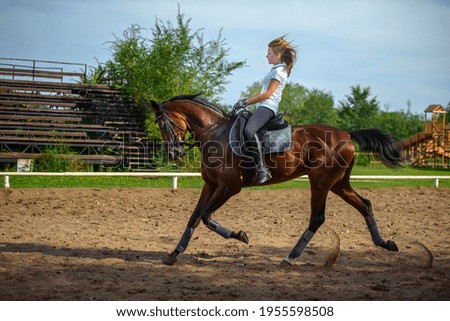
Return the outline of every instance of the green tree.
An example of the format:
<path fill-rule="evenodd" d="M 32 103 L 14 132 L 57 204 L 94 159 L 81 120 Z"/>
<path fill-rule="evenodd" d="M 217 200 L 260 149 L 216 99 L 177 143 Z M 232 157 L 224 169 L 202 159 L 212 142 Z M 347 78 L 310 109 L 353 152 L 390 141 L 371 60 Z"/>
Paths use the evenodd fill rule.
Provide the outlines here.
<path fill-rule="evenodd" d="M 387 133 L 388 133 L 394 137 L 394 139 L 399 140 L 405 139 L 411 135 L 423 130 L 423 124 L 424 120 L 421 116 L 407 112 L 399 111 L 401 112 L 381 112 L 379 116 L 378 123 L 377 127 Z"/>
<path fill-rule="evenodd" d="M 245 91 L 241 92 L 241 97 L 244 98 L 244 97 L 247 98 L 255 95 L 259 93 L 260 93 L 262 86 L 262 81 L 255 81 L 254 83 L 247 87 Z M 255 106 L 249 106 L 248 109 L 250 110 L 254 110 Z"/>
<path fill-rule="evenodd" d="M 110 43 L 111 58 L 105 63 L 92 70 L 86 82 L 98 82 L 100 78 L 109 82 L 121 90 L 137 103 L 146 102 L 153 100 L 161 102 L 177 95 L 199 93 L 214 102 L 218 102 L 228 82 L 227 78 L 236 70 L 244 66 L 245 61 L 228 62 L 227 58 L 229 51 L 226 47 L 226 43 L 220 32 L 216 39 L 205 41 L 201 30 L 192 31 L 190 27 L 191 19 L 186 19 L 179 9 L 175 25 L 169 21 L 165 23 L 157 19 L 151 31 L 151 39 L 142 34 L 146 30 L 135 24 L 123 32 L 121 37 L 115 36 L 115 40 Z M 153 123 L 153 114 L 149 114 L 147 118 L 147 132 L 151 141 L 160 141 L 159 129 Z"/>
<path fill-rule="evenodd" d="M 297 83 L 288 82 L 286 85 L 284 90 L 282 99 L 279 106 L 279 111 L 284 113 L 284 118 L 291 124 L 295 125 L 304 123 L 305 121 L 303 112 L 308 90 L 303 86 Z"/>
<path fill-rule="evenodd" d="M 229 52 L 220 32 L 217 38 L 213 40 L 205 41 L 201 30 L 193 31 L 190 28 L 191 19 L 185 19 L 183 14 L 178 12 L 175 26 L 169 21 L 165 23 L 158 19 L 152 31 L 152 38 L 148 38 L 143 35 L 143 29 L 138 25 L 133 25 L 124 31 L 121 37 L 117 37 L 111 44 L 112 58 L 105 63 L 108 73 L 108 78 L 112 79 L 116 85 L 120 87 L 137 102 L 153 100 L 162 101 L 177 95 L 202 92 L 204 96 L 214 101 L 218 101 L 228 82 L 227 78 L 234 71 L 244 66 L 245 61 L 233 62 L 228 62 L 226 58 Z"/>
<path fill-rule="evenodd" d="M 318 123 L 327 124 L 335 126 L 337 123 L 337 111 L 333 108 L 334 104 L 334 100 L 331 92 L 326 92 L 321 90 L 315 89 L 310 90 L 300 84 L 291 82 L 287 83 L 283 92 L 283 96 L 279 106 L 279 111 L 284 113 L 284 119 L 290 123 L 297 125 L 297 124 Z M 259 92 L 262 86 L 261 82 L 255 82 L 250 86 L 242 94 L 243 97 L 249 97 Z"/>
<path fill-rule="evenodd" d="M 279 106 L 279 111 L 284 113 L 283 118 L 287 121 L 292 124 L 297 124 L 301 123 L 301 110 L 305 100 L 307 91 L 305 87 L 298 84 L 289 82 L 286 85 L 283 92 L 283 96 Z M 247 87 L 246 91 L 242 92 L 241 95 L 243 97 L 250 97 L 260 92 L 262 87 L 262 81 L 258 81 Z M 248 110 L 253 110 L 256 106 L 250 106 Z"/>
<path fill-rule="evenodd" d="M 303 115 L 304 123 L 317 123 L 330 125 L 335 127 L 338 123 L 338 118 L 337 111 L 334 107 L 334 100 L 331 92 L 326 92 L 323 90 L 316 89 L 312 89 L 307 91 L 306 97 L 302 111 Z"/>
<path fill-rule="evenodd" d="M 376 127 L 378 117 L 380 113 L 380 104 L 375 97 L 370 98 L 371 94 L 370 86 L 363 88 L 359 85 L 351 86 L 351 95 L 347 95 L 344 100 L 339 101 L 339 126 L 344 129 L 349 130 L 354 130 L 364 128 Z"/>
<path fill-rule="evenodd" d="M 450 101 L 449 101 L 446 106 L 447 115 L 449 115 L 446 119 L 447 124 L 448 123 L 450 122 Z"/>

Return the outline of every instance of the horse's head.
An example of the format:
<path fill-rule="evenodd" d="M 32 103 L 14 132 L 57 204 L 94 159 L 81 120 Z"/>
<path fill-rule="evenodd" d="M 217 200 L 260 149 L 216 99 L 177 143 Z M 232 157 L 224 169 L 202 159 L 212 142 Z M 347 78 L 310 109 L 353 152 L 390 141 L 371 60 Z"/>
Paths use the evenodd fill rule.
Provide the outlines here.
<path fill-rule="evenodd" d="M 187 123 L 180 115 L 161 105 L 154 101 L 151 101 L 151 110 L 155 115 L 155 122 L 159 127 L 167 153 L 169 160 L 172 161 L 181 159 L 185 154 L 184 144 L 185 145 L 184 139 L 187 129 Z"/>

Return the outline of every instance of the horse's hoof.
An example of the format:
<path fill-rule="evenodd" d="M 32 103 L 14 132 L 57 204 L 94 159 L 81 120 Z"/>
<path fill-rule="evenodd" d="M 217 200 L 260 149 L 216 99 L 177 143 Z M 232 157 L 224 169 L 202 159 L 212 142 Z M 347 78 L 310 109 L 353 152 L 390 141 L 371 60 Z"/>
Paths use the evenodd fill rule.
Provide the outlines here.
<path fill-rule="evenodd" d="M 386 248 L 390 251 L 399 251 L 398 247 L 397 246 L 394 241 L 389 240 L 388 242 L 387 240 L 387 247 L 389 248 Z"/>
<path fill-rule="evenodd" d="M 169 255 L 164 259 L 163 258 L 162 263 L 166 265 L 172 265 L 176 263 L 177 261 L 178 260 L 174 257 Z"/>
<path fill-rule="evenodd" d="M 287 258 L 285 258 L 280 262 L 280 266 L 283 267 L 292 267 L 293 265 L 292 261 L 290 260 L 288 259 L 290 258 L 285 257 Z"/>
<path fill-rule="evenodd" d="M 249 238 L 247 234 L 245 234 L 247 233 L 246 232 L 242 231 L 242 230 L 238 232 L 238 240 L 247 244 L 249 243 Z"/>

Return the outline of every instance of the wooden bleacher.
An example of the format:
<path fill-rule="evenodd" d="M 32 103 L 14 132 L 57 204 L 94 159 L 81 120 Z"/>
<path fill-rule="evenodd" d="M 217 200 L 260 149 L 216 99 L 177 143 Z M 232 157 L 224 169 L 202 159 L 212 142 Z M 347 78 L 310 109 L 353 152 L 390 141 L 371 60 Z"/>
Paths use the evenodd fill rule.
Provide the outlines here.
<path fill-rule="evenodd" d="M 64 144 L 76 153 L 70 158 L 78 158 L 89 163 L 98 164 L 142 168 L 146 167 L 148 148 L 147 140 L 143 127 L 144 117 L 133 102 L 123 97 L 119 91 L 107 85 L 85 84 L 62 81 L 67 77 L 80 77 L 80 73 L 62 70 L 29 69 L 22 66 L 14 68 L 8 59 L 8 64 L 2 64 L 0 58 L 0 162 L 9 162 L 23 159 L 39 157 L 45 146 Z M 134 160 L 130 150 L 135 154 L 138 149 L 140 164 Z"/>

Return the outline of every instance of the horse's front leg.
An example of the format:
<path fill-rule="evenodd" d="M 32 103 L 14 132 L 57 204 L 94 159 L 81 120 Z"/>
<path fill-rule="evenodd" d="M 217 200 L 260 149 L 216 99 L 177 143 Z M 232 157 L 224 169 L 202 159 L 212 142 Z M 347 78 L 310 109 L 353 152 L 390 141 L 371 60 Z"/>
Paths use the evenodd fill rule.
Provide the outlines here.
<path fill-rule="evenodd" d="M 183 234 L 174 251 L 165 258 L 162 262 L 167 265 L 173 265 L 177 260 L 177 256 L 185 251 L 192 237 L 194 230 L 199 224 L 201 220 L 201 215 L 202 210 L 209 201 L 214 193 L 215 189 L 216 189 L 214 185 L 209 184 L 205 183 L 195 209 L 193 213 L 190 218 L 186 228 Z"/>
<path fill-rule="evenodd" d="M 230 230 L 211 219 L 212 214 L 219 208 L 232 196 L 238 193 L 240 189 L 233 189 L 226 187 L 219 187 L 219 188 L 212 184 L 205 183 L 199 200 L 196 207 L 180 240 L 174 251 L 163 260 L 163 264 L 172 265 L 177 262 L 177 256 L 185 251 L 192 237 L 195 228 L 199 225 L 200 221 L 203 221 L 207 227 L 225 238 L 233 238 L 243 242 L 248 243 L 249 239 L 247 235 L 244 231 L 235 232 Z"/>
<path fill-rule="evenodd" d="M 211 230 L 215 232 L 226 239 L 233 238 L 248 244 L 249 243 L 249 239 L 245 231 L 234 232 L 225 227 L 224 227 L 217 222 L 211 219 L 212 214 L 219 208 L 232 196 L 238 193 L 241 189 L 233 189 L 227 186 L 223 186 L 216 189 L 214 194 L 208 203 L 205 207 L 201 215 L 201 218 L 204 224 Z"/>
<path fill-rule="evenodd" d="M 308 228 L 302 235 L 296 244 L 291 252 L 280 264 L 284 266 L 289 266 L 293 265 L 293 260 L 299 257 L 302 253 L 317 231 L 320 227 L 325 221 L 325 214 L 326 200 L 328 192 L 328 187 L 316 187 L 316 184 L 313 184 L 314 181 L 311 181 L 311 215 L 309 224 Z"/>
<path fill-rule="evenodd" d="M 205 218 L 204 222 L 209 229 L 215 232 L 226 239 L 233 238 L 248 244 L 249 240 L 248 236 L 245 231 L 241 230 L 239 232 L 235 232 L 230 230 L 225 227 L 222 226 L 217 222 L 213 220 L 209 217 Z"/>

